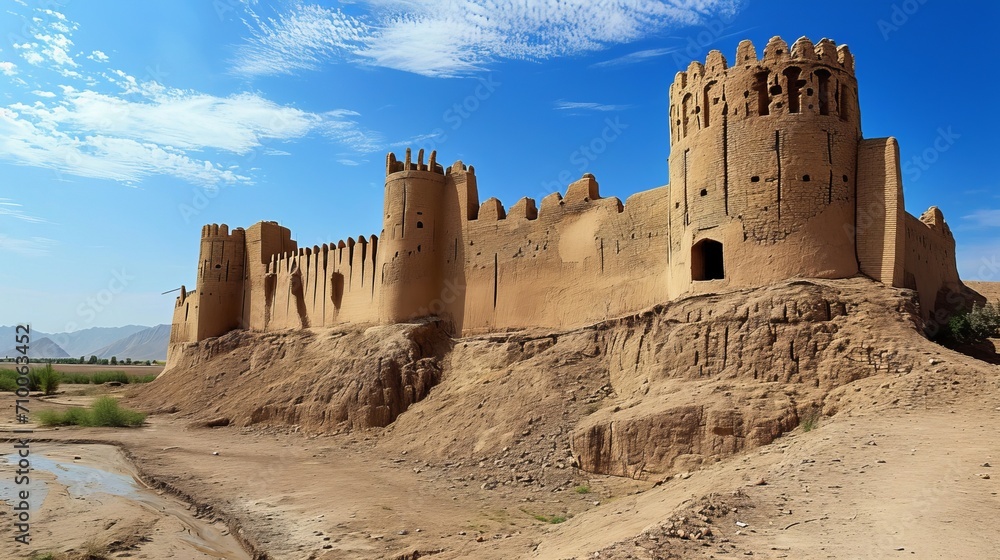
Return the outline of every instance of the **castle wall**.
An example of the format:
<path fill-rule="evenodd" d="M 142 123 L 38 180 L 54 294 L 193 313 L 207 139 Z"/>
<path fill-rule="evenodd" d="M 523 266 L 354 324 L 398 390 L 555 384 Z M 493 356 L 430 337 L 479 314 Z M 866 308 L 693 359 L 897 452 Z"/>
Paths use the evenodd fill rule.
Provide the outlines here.
<path fill-rule="evenodd" d="M 904 286 L 918 291 L 922 317 L 928 319 L 937 308 L 950 309 L 948 295 L 952 292 L 960 292 L 961 285 L 956 266 L 955 253 L 955 240 L 939 209 L 931 206 L 919 219 L 907 213 L 905 217 L 905 247 Z"/>
<path fill-rule="evenodd" d="M 187 292 L 186 287 L 182 285 L 180 289 L 180 294 L 176 299 L 173 313 L 169 346 L 198 341 L 197 326 L 199 322 L 198 317 L 199 304 L 197 292 Z"/>
<path fill-rule="evenodd" d="M 907 238 L 906 229 L 898 144 L 894 138 L 866 139 L 859 144 L 858 171 L 858 194 L 855 226 L 845 230 L 855 237 L 859 264 L 861 272 L 874 279 L 895 287 L 902 287 L 904 283 L 904 252 Z"/>
<path fill-rule="evenodd" d="M 600 198 L 596 180 L 588 175 L 569 186 L 565 199 L 557 193 L 545 198 L 536 213 L 534 200 L 522 199 L 507 213 L 495 198 L 484 202 L 475 220 L 467 221 L 464 232 L 466 289 L 463 328 L 465 333 L 535 326 L 571 327 L 584 325 L 654 305 L 665 300 L 667 244 L 662 218 L 668 201 L 666 187 L 632 195 L 624 206 L 617 198 Z"/>
<path fill-rule="evenodd" d="M 331 326 L 338 323 L 377 323 L 379 318 L 379 283 L 377 272 L 378 238 L 375 235 L 302 249 L 289 254 L 275 255 L 267 267 L 264 297 L 268 319 L 263 330 L 276 330 Z"/>

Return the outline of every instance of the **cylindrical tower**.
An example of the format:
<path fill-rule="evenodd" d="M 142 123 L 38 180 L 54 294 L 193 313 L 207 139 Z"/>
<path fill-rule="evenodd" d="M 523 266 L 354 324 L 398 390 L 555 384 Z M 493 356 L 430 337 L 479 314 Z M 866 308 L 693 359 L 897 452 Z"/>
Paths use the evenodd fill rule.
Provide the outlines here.
<path fill-rule="evenodd" d="M 846 277 L 858 273 L 854 240 L 844 227 L 853 225 L 858 143 L 861 135 L 853 59 L 848 49 L 825 38 L 814 46 L 807 38 L 801 38 L 790 48 L 780 37 L 771 38 L 760 60 L 751 42 L 741 41 L 732 67 L 718 51 L 710 52 L 704 65 L 693 61 L 686 72 L 679 72 L 670 90 L 671 151 L 669 161 L 670 189 L 669 217 L 671 297 L 690 289 L 716 289 L 720 283 L 736 287 L 761 285 L 792 277 Z"/>
<path fill-rule="evenodd" d="M 245 261 L 245 231 L 240 227 L 230 233 L 227 225 L 210 224 L 203 227 L 201 239 L 199 271 L 197 279 L 198 307 L 197 340 L 218 336 L 242 327 L 243 288 Z"/>
<path fill-rule="evenodd" d="M 432 151 L 428 164 L 423 162 L 423 149 L 419 153 L 417 162 L 411 162 L 411 151 L 407 148 L 405 161 L 399 162 L 391 152 L 387 157 L 383 227 L 378 255 L 381 285 L 379 291 L 379 316 L 382 323 L 400 322 L 431 314 L 432 304 L 440 297 L 442 260 L 436 244 L 438 230 L 443 230 L 442 203 L 445 193 L 445 171 L 435 160 L 437 155 Z"/>

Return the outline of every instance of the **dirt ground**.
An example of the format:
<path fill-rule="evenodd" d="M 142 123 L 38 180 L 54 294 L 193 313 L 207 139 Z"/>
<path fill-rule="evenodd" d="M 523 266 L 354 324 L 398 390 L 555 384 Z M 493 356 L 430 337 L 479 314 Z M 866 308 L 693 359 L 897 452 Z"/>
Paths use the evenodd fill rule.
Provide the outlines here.
<path fill-rule="evenodd" d="M 378 433 L 324 436 L 218 428 L 191 428 L 168 415 L 154 416 L 142 430 L 110 430 L 70 428 L 39 430 L 33 436 L 38 447 L 63 458 L 75 453 L 90 464 L 130 469 L 106 447 L 80 444 L 99 441 L 125 449 L 139 479 L 193 503 L 190 513 L 225 533 L 222 523 L 243 537 L 252 536 L 256 554 L 278 559 L 417 558 L 706 558 L 989 558 L 1000 548 L 995 519 L 1000 507 L 994 464 L 1000 464 L 1000 384 L 997 378 L 973 385 L 956 378 L 953 385 L 939 388 L 948 398 L 928 402 L 915 396 L 893 408 L 823 418 L 809 433 L 799 429 L 761 448 L 665 481 L 637 481 L 572 472 L 578 485 L 557 491 L 512 487 L 485 489 L 473 479 L 478 465 L 432 465 L 385 453 L 374 444 Z M 127 553 L 136 558 L 174 558 L 179 537 L 191 531 L 169 511 L 153 512 L 132 500 L 108 500 L 97 494 L 88 498 L 61 498 L 44 506 L 35 543 L 41 550 L 78 550 L 86 540 L 122 540 L 121 531 L 138 536 Z M 708 497 L 735 510 L 706 516 L 712 536 L 671 535 L 666 523 L 702 516 L 691 509 Z M 63 397 L 46 406 L 61 406 L 92 397 Z M 567 516 L 561 524 L 541 521 L 537 517 Z M 240 558 L 238 553 L 213 557 Z"/>

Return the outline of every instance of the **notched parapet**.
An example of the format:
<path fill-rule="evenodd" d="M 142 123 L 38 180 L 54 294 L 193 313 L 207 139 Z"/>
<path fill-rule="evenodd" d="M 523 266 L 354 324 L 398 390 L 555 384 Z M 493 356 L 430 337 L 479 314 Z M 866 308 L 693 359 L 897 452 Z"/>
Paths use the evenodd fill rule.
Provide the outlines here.
<path fill-rule="evenodd" d="M 815 47 L 815 53 L 818 60 L 822 63 L 833 66 L 838 64 L 837 46 L 833 41 L 827 38 L 823 38 Z"/>
<path fill-rule="evenodd" d="M 243 238 L 245 235 L 245 230 L 238 227 L 230 232 L 228 225 L 224 224 L 208 224 L 204 226 L 203 225 L 201 237 L 203 238 L 214 237 L 230 237 Z"/>
<path fill-rule="evenodd" d="M 791 49 L 791 56 L 796 59 L 811 60 L 816 60 L 818 57 L 815 47 L 810 39 L 802 35 L 792 46 Z"/>
<path fill-rule="evenodd" d="M 705 67 L 707 75 L 714 76 L 725 72 L 728 68 L 728 64 L 726 59 L 722 52 L 718 50 L 713 50 L 708 53 L 706 60 Z"/>
<path fill-rule="evenodd" d="M 742 40 L 737 47 L 736 62 L 738 64 L 744 64 L 751 65 L 756 63 L 758 59 L 755 46 L 750 40 Z"/>
<path fill-rule="evenodd" d="M 506 213 L 502 204 L 501 201 L 494 197 L 491 197 L 482 203 L 479 210 L 478 219 L 480 222 L 487 221 L 496 221 L 506 219 Z"/>
<path fill-rule="evenodd" d="M 779 36 L 774 36 L 769 41 L 764 50 L 763 61 L 766 63 L 776 63 L 787 59 L 789 50 L 786 42 Z"/>
<path fill-rule="evenodd" d="M 508 217 L 518 219 L 534 220 L 537 219 L 538 213 L 537 207 L 534 199 L 527 197 L 523 197 L 514 204 L 509 213 Z"/>
<path fill-rule="evenodd" d="M 546 216 L 550 213 L 555 211 L 563 205 L 563 198 L 560 192 L 553 192 L 542 199 L 539 212 L 539 216 Z"/>
<path fill-rule="evenodd" d="M 427 163 L 424 162 L 424 149 L 419 149 L 416 162 L 412 161 L 412 150 L 407 148 L 405 154 L 405 158 L 402 162 L 397 160 L 393 152 L 388 153 L 386 159 L 386 175 L 388 176 L 394 173 L 405 171 L 427 171 L 444 175 L 445 171 L 443 167 L 436 162 L 436 151 L 431 151 Z"/>
<path fill-rule="evenodd" d="M 585 173 L 581 179 L 571 183 L 568 187 L 566 196 L 564 200 L 568 203 L 579 202 L 586 202 L 600 199 L 599 187 L 595 177 L 589 173 Z"/>
<path fill-rule="evenodd" d="M 949 236 L 952 235 L 950 228 L 945 221 L 942 210 L 935 206 L 931 206 L 919 217 L 920 221 L 932 229 L 937 231 L 942 234 Z"/>

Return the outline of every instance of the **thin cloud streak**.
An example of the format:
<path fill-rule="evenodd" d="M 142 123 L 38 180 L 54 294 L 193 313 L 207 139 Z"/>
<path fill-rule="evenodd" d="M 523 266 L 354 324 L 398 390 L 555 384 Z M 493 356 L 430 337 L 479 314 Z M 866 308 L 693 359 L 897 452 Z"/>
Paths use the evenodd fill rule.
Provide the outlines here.
<path fill-rule="evenodd" d="M 740 8 L 743 0 L 676 0 L 672 1 L 636 0 L 539 0 L 528 2 L 509 0 L 457 0 L 445 3 L 434 0 L 364 0 L 345 9 L 326 8 L 311 4 L 299 4 L 272 17 L 260 17 L 251 6 L 247 6 L 249 36 L 239 47 L 231 68 L 235 73 L 250 77 L 289 74 L 315 69 L 334 61 L 396 69 L 432 77 L 456 77 L 482 70 L 497 60 L 542 60 L 597 51 L 616 44 L 630 43 L 674 27 L 694 25 L 721 14 L 732 14 Z"/>
<path fill-rule="evenodd" d="M 632 105 L 621 105 L 603 104 L 592 102 L 578 102 L 558 101 L 555 105 L 556 110 L 561 110 L 577 112 L 589 111 L 608 112 L 626 110 L 632 108 Z"/>

